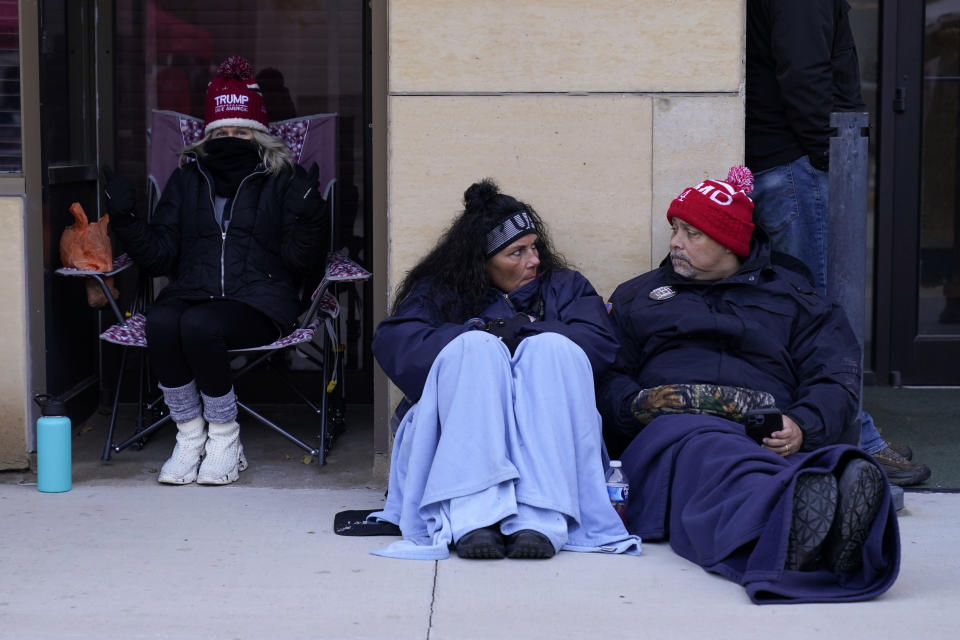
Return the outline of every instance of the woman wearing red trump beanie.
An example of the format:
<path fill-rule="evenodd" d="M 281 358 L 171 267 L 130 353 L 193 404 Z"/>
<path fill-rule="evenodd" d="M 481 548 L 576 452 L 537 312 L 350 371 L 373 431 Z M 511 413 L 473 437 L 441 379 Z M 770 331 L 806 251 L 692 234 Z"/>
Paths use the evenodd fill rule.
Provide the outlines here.
<path fill-rule="evenodd" d="M 134 214 L 135 195 L 129 182 L 120 177 L 108 177 L 106 193 L 112 226 L 130 255 L 147 274 L 171 278 L 147 313 L 146 328 L 149 355 L 166 403 L 178 430 L 173 454 L 160 471 L 158 481 L 168 484 L 229 484 L 248 466 L 239 439 L 236 402 L 227 351 L 267 344 L 290 331 L 299 312 L 298 286 L 300 274 L 323 256 L 329 211 L 316 186 L 317 166 L 308 173 L 294 163 L 284 142 L 268 133 L 267 113 L 249 62 L 233 56 L 220 65 L 206 92 L 205 138 L 183 150 L 179 167 L 171 176 L 149 223 Z"/>

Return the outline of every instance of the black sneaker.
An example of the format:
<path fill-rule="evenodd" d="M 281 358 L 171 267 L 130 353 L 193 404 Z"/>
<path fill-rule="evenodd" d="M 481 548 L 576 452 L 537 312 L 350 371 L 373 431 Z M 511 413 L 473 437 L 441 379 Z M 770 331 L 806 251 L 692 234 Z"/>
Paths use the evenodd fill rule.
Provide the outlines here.
<path fill-rule="evenodd" d="M 810 570 L 816 566 L 824 543 L 833 523 L 837 507 L 838 493 L 837 481 L 832 474 L 815 473 L 809 472 L 799 476 L 795 483 L 792 510 L 792 518 L 789 535 L 786 561 L 784 567 L 789 570 Z"/>
<path fill-rule="evenodd" d="M 459 557 L 467 559 L 502 559 L 505 555 L 504 541 L 498 525 L 492 525 L 487 527 L 476 529 L 465 534 L 456 542 L 455 548 Z"/>
<path fill-rule="evenodd" d="M 862 548 L 871 527 L 877 515 L 883 496 L 884 481 L 881 473 L 874 465 L 863 459 L 854 459 L 847 464 L 838 481 L 838 489 L 839 493 L 837 515 L 830 532 L 826 546 L 830 569 L 836 573 L 846 573 L 858 569 L 862 563 Z"/>
<path fill-rule="evenodd" d="M 524 529 L 516 532 L 506 537 L 506 554 L 509 559 L 547 559 L 555 555 L 555 550 L 551 541 L 543 534 L 534 530 Z"/>
<path fill-rule="evenodd" d="M 926 465 L 905 458 L 889 446 L 871 455 L 881 465 L 891 484 L 902 486 L 911 486 L 921 484 L 931 476 L 931 469 Z"/>

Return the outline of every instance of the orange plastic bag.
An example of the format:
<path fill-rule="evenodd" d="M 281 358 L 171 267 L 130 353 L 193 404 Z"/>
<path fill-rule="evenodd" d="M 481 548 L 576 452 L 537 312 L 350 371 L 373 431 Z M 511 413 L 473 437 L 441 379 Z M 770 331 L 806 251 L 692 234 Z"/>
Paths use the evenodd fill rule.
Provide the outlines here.
<path fill-rule="evenodd" d="M 65 228 L 60 238 L 60 257 L 64 266 L 79 269 L 106 272 L 113 268 L 112 246 L 107 232 L 109 221 L 109 215 L 105 215 L 96 223 L 89 223 L 86 215 L 80 203 L 74 202 L 69 209 L 75 220 L 74 224 Z M 93 307 L 101 307 L 107 304 L 107 299 L 97 282 L 91 279 L 87 283 L 87 296 L 88 304 Z M 114 298 L 118 297 L 119 293 L 113 284 L 113 277 L 105 279 Z"/>

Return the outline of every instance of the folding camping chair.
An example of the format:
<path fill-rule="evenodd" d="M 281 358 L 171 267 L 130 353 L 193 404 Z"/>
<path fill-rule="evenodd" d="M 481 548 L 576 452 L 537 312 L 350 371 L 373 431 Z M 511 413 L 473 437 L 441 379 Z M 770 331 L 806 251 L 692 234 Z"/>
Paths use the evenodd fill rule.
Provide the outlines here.
<path fill-rule="evenodd" d="M 109 328 L 125 327 L 127 322 L 140 323 L 140 331 L 142 334 L 142 313 L 145 303 L 143 290 L 138 289 L 131 311 L 126 314 L 121 312 L 118 302 L 114 297 L 106 280 L 123 272 L 133 265 L 133 261 L 125 254 L 114 258 L 112 267 L 109 271 L 103 272 L 63 267 L 55 270 L 56 275 L 93 279 L 100 287 L 114 316 L 115 324 Z M 123 348 L 121 349 L 120 370 L 114 394 L 110 420 L 101 459 L 105 461 L 110 460 L 112 437 L 115 425 L 122 381 L 128 353 L 128 347 L 145 347 L 145 338 L 142 344 L 134 344 L 137 338 L 131 337 L 129 343 L 119 342 Z M 141 359 L 138 405 L 139 406 L 137 428 L 142 428 L 144 399 L 142 392 L 144 385 L 143 377 L 144 369 Z"/>
<path fill-rule="evenodd" d="M 235 372 L 235 379 L 262 365 L 272 366 L 279 376 L 321 419 L 317 446 L 310 445 L 242 402 L 238 402 L 238 408 L 316 457 L 319 465 L 323 465 L 334 435 L 329 419 L 330 397 L 336 392 L 341 401 L 345 397 L 342 383 L 343 351 L 338 320 L 340 305 L 336 296 L 338 283 L 366 280 L 371 274 L 344 255 L 334 253 L 331 246 L 323 278 L 309 298 L 309 306 L 292 333 L 268 345 L 230 352 L 237 355 L 251 355 L 252 359 Z M 139 307 L 125 317 L 107 292 L 118 322 L 101 334 L 101 339 L 120 345 L 123 350 L 111 418 L 102 458 L 109 459 L 111 450 L 118 452 L 136 443 L 143 445 L 147 437 L 169 421 L 169 415 L 164 415 L 147 426 L 143 425 L 143 410 L 159 407 L 160 399 L 144 404 L 143 393 L 146 367 L 143 349 L 146 345 L 144 312 L 147 302 L 138 294 Z M 270 133 L 286 141 L 296 162 L 308 166 L 316 162 L 320 169 L 319 183 L 331 207 L 331 242 L 335 231 L 336 142 L 337 114 L 319 114 L 270 124 Z M 168 111 L 153 111 L 148 204 L 151 212 L 177 164 L 180 150 L 203 136 L 203 123 L 199 119 Z M 138 414 L 137 426 L 133 435 L 121 443 L 113 444 L 119 396 L 125 370 L 127 349 L 140 348 Z M 271 356 L 292 348 L 321 367 L 324 384 L 319 404 L 295 385 L 276 364 Z M 319 358 L 306 347 L 319 341 Z M 150 291 L 151 283 L 142 281 L 140 291 Z M 100 274 L 95 278 L 105 287 Z"/>

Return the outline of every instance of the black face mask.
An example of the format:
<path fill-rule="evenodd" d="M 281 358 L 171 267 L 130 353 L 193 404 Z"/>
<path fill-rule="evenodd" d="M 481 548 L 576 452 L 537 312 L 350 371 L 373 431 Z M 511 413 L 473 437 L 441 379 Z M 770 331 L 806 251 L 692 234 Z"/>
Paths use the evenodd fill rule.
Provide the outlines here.
<path fill-rule="evenodd" d="M 260 156 L 259 145 L 252 140 L 232 137 L 223 137 L 209 140 L 202 146 L 205 153 L 199 160 L 203 167 L 209 171 L 213 178 L 215 191 L 218 196 L 230 198 L 234 196 L 243 178 L 252 173 L 261 160 Z"/>

